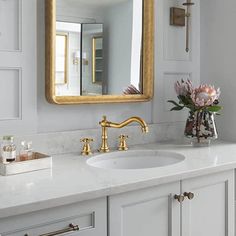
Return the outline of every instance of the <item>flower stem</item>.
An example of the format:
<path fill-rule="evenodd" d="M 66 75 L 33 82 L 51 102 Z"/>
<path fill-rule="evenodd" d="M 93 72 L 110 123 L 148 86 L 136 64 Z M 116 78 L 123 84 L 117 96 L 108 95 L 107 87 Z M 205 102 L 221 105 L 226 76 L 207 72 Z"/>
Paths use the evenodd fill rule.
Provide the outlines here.
<path fill-rule="evenodd" d="M 197 112 L 196 128 L 196 130 L 197 142 L 200 143 L 200 122 L 201 120 L 199 116 L 200 116 L 201 112 Z"/>

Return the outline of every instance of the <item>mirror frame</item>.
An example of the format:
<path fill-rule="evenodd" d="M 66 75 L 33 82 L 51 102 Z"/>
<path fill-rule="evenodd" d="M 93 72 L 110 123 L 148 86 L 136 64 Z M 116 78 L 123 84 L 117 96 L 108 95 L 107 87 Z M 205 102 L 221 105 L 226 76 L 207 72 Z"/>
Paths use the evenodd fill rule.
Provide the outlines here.
<path fill-rule="evenodd" d="M 45 75 L 46 79 L 45 84 L 46 94 L 46 98 L 49 103 L 62 105 L 83 104 L 113 103 L 122 103 L 141 102 L 145 102 L 149 101 L 153 98 L 154 76 L 154 0 L 143 0 L 143 14 L 144 18 L 143 23 L 143 39 L 142 62 L 142 66 L 141 70 L 143 75 L 142 79 L 143 81 L 143 94 L 139 95 L 109 95 L 87 96 L 55 96 L 55 53 L 56 25 L 56 0 L 45 0 L 45 68 Z"/>

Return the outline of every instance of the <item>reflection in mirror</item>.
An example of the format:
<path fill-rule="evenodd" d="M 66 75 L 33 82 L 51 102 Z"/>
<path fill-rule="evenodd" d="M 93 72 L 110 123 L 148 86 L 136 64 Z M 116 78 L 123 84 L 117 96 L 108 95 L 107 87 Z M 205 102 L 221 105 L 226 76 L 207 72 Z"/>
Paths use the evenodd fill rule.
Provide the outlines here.
<path fill-rule="evenodd" d="M 57 34 L 56 43 L 56 67 L 55 90 L 56 96 L 79 96 L 141 94 L 143 93 L 142 69 L 142 44 L 143 22 L 143 0 L 76 0 L 57 0 L 57 17 L 56 30 Z"/>
<path fill-rule="evenodd" d="M 56 73 L 55 78 L 56 76 L 55 87 L 55 92 L 57 96 L 80 96 L 80 83 L 81 85 L 80 76 L 80 57 L 81 29 L 81 24 L 64 22 L 57 22 L 56 25 L 57 32 L 56 43 Z M 63 65 L 65 65 L 65 69 L 63 71 Z M 62 76 L 64 75 L 66 79 Z M 63 57 L 64 54 L 64 59 Z"/>
<path fill-rule="evenodd" d="M 67 60 L 68 60 L 67 56 L 68 52 L 67 53 L 68 48 L 67 41 L 68 43 L 67 34 L 65 33 L 57 33 L 56 38 L 56 46 L 57 44 L 56 51 L 56 73 L 55 84 L 57 85 L 62 84 L 66 84 L 67 82 Z"/>
<path fill-rule="evenodd" d="M 82 49 L 83 53 L 82 70 L 82 95 L 88 95 L 86 96 L 97 95 L 101 95 L 105 94 L 104 90 L 105 86 L 105 80 L 103 68 L 103 24 L 82 24 Z"/>
<path fill-rule="evenodd" d="M 96 36 L 98 37 L 93 37 L 93 73 L 93 83 L 96 84 L 101 84 L 103 80 L 102 77 L 103 79 L 103 37 L 101 36 Z"/>

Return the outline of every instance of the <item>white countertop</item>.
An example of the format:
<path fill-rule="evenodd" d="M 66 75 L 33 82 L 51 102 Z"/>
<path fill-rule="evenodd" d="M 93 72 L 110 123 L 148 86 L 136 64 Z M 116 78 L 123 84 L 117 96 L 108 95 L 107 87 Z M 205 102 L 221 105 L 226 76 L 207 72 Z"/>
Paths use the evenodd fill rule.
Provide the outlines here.
<path fill-rule="evenodd" d="M 87 158 L 74 154 L 61 155 L 53 157 L 53 166 L 52 170 L 46 170 L 6 177 L 0 176 L 0 218 L 63 205 L 75 202 L 103 197 L 120 193 L 180 180 L 236 168 L 236 144 L 226 143 L 217 143 L 210 147 L 198 148 L 194 148 L 189 145 L 159 144 L 154 144 L 142 145 L 138 147 L 132 147 L 132 149 L 155 149 L 166 150 L 183 154 L 186 158 L 184 161 L 170 166 L 148 169 L 138 170 L 111 170 L 101 169 L 89 166 L 86 163 Z"/>

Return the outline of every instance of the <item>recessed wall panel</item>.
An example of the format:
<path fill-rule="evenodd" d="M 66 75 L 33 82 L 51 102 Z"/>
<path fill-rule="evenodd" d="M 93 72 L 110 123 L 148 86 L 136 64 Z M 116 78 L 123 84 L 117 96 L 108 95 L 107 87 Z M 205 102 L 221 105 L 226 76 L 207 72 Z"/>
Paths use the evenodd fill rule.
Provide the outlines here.
<path fill-rule="evenodd" d="M 11 120 L 20 119 L 21 117 L 21 73 L 20 69 L 0 69 L 0 120 Z"/>
<path fill-rule="evenodd" d="M 21 34 L 21 0 L 0 0 L 0 51 L 19 51 L 21 48 L 20 44 L 21 38 L 20 40 Z"/>

